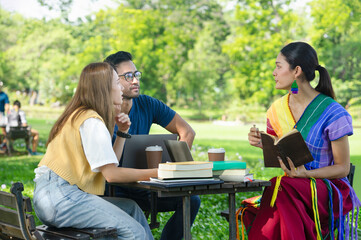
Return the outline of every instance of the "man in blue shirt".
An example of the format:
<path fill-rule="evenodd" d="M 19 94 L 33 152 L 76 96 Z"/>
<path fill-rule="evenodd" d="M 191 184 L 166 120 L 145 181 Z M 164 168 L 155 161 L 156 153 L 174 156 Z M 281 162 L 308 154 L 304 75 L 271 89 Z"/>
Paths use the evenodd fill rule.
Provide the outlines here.
<path fill-rule="evenodd" d="M 2 129 L 2 133 L 5 137 L 6 136 L 6 132 L 5 128 L 7 120 L 6 122 L 6 119 L 5 114 L 7 114 L 9 110 L 10 106 L 9 103 L 9 99 L 6 93 L 2 91 L 3 83 L 4 82 L 0 81 L 0 128 Z M 2 144 L 0 141 L 1 145 L 1 148 L 6 145 L 6 141 L 4 137 Z M 2 150 L 4 149 L 0 149 L 0 153 L 1 153 L 5 152 Z"/>
<path fill-rule="evenodd" d="M 187 142 L 190 150 L 194 139 L 195 133 L 191 126 L 174 111 L 162 102 L 152 97 L 145 95 L 140 95 L 140 82 L 142 73 L 138 71 L 132 60 L 132 56 L 129 52 L 120 51 L 107 57 L 104 61 L 111 64 L 116 70 L 120 78 L 121 83 L 124 87 L 123 94 L 123 102 L 121 107 L 121 111 L 129 115 L 131 123 L 129 134 L 149 134 L 150 127 L 154 123 L 158 124 L 168 130 L 169 132 L 178 134 L 179 140 Z M 169 239 L 174 240 L 183 239 L 183 220 L 182 197 L 171 197 L 167 198 L 157 198 L 157 207 L 158 211 L 175 211 L 171 218 L 169 219 L 162 232 L 161 240 Z M 144 210 L 150 209 L 150 192 L 123 188 L 117 188 L 115 192 L 117 196 L 130 198 L 136 201 L 140 207 Z M 191 196 L 191 223 L 192 225 L 198 212 L 200 205 L 200 200 L 199 196 Z"/>
<path fill-rule="evenodd" d="M 1 115 L 5 115 L 5 113 L 8 113 L 10 105 L 9 106 L 9 102 L 10 104 L 8 96 L 5 92 L 2 91 L 3 83 L 4 82 L 0 81 L 0 113 Z"/>

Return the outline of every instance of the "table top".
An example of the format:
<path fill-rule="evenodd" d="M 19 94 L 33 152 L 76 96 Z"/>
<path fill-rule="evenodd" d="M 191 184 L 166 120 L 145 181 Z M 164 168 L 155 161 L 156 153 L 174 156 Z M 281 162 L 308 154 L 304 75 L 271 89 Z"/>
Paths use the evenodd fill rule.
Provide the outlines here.
<path fill-rule="evenodd" d="M 226 193 L 247 192 L 262 191 L 262 188 L 271 185 L 271 181 L 255 180 L 251 181 L 253 182 L 227 182 L 216 184 L 211 184 L 195 185 L 180 187 L 165 187 L 161 186 L 147 185 L 140 183 L 109 183 L 109 185 L 114 186 L 120 186 L 124 187 L 144 189 L 152 191 L 157 192 L 159 197 L 179 196 L 196 195 L 217 194 Z"/>

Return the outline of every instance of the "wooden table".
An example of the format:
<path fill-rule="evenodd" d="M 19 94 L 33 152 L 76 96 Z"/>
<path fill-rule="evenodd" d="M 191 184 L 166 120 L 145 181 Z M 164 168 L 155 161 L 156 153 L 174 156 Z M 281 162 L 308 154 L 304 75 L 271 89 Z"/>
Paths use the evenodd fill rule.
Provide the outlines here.
<path fill-rule="evenodd" d="M 236 218 L 235 214 L 236 212 L 235 193 L 240 192 L 249 192 L 262 191 L 263 187 L 272 185 L 269 181 L 255 180 L 251 182 L 227 182 L 219 184 L 209 184 L 192 186 L 178 187 L 168 187 L 152 186 L 139 183 L 110 183 L 110 196 L 114 195 L 112 189 L 113 186 L 120 186 L 124 187 L 145 189 L 151 191 L 153 196 L 152 201 L 152 222 L 154 221 L 156 213 L 157 213 L 155 201 L 156 200 L 155 196 L 162 197 L 183 197 L 183 224 L 184 240 L 191 240 L 190 207 L 190 195 L 197 195 L 220 194 L 228 193 L 229 215 L 229 239 L 236 239 Z"/>

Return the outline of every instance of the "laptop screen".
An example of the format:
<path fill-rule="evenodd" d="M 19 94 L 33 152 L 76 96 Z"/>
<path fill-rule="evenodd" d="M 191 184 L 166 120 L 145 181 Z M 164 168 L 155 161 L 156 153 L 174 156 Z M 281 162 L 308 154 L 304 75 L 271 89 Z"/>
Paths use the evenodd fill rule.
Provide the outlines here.
<path fill-rule="evenodd" d="M 142 169 L 147 169 L 147 164 L 146 155 L 145 151 L 146 147 L 151 146 L 157 145 L 163 148 L 162 158 L 162 162 L 168 162 L 172 161 L 170 157 L 166 147 L 163 140 L 177 140 L 178 134 L 151 134 L 149 135 L 132 135 L 132 138 L 126 139 L 124 149 L 122 160 L 120 164 L 122 167 Z"/>
<path fill-rule="evenodd" d="M 166 140 L 164 141 L 172 162 L 180 162 L 193 161 L 193 157 L 192 156 L 189 148 L 187 143 L 182 141 L 170 140 Z"/>

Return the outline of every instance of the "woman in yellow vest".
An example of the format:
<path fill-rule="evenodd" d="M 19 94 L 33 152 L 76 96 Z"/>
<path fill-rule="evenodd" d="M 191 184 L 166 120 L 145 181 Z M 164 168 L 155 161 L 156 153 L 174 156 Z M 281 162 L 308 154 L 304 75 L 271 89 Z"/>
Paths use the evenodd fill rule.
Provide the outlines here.
<path fill-rule="evenodd" d="M 91 63 L 83 69 L 75 94 L 68 105 L 51 130 L 47 144 L 47 149 L 46 153 L 35 170 L 34 208 L 37 215 L 44 224 L 59 227 L 90 228 L 117 227 L 118 239 L 153 239 L 152 235 L 145 217 L 138 205 L 130 199 L 118 198 L 108 198 L 97 196 L 103 195 L 105 187 L 105 180 L 109 182 L 133 182 L 157 176 L 157 169 L 133 169 L 117 167 L 122 153 L 126 135 L 131 124 L 128 115 L 119 112 L 122 101 L 123 87 L 115 70 L 107 63 Z M 116 123 L 120 132 L 113 146 L 111 140 L 113 130 Z"/>

